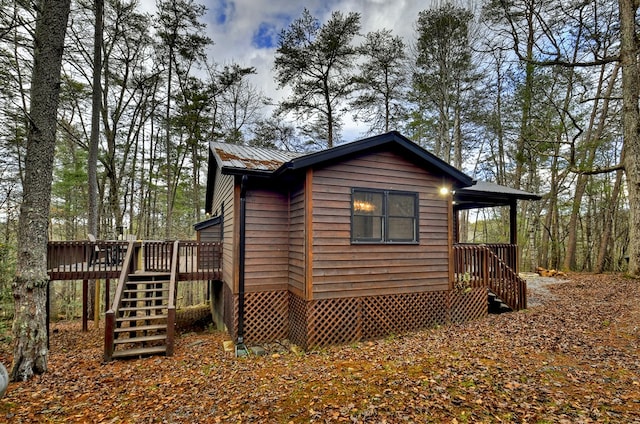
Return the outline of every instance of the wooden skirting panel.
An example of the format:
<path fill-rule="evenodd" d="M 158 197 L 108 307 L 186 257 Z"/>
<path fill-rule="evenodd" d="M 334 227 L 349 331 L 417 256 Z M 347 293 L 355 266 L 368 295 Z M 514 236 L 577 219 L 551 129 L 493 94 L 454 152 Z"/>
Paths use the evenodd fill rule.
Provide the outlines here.
<path fill-rule="evenodd" d="M 447 322 L 447 310 L 448 292 L 424 292 L 420 293 L 401 294 L 363 298 L 363 323 L 364 329 L 363 336 L 367 339 L 372 339 L 394 334 L 441 325 Z"/>
<path fill-rule="evenodd" d="M 451 291 L 450 296 L 449 321 L 453 323 L 460 323 L 488 316 L 488 292 L 486 287 L 473 288 L 468 292 L 463 292 Z"/>
<path fill-rule="evenodd" d="M 293 343 L 304 348 L 308 345 L 308 334 L 307 321 L 308 323 L 307 314 L 308 304 L 304 299 L 289 292 L 289 340 Z"/>
<path fill-rule="evenodd" d="M 345 298 L 341 299 L 331 299 L 311 301 L 308 307 L 308 325 L 307 346 L 304 348 L 327 346 L 358 341 L 363 338 L 362 329 L 362 298 Z"/>
<path fill-rule="evenodd" d="M 288 338 L 289 319 L 288 291 L 267 291 L 265 292 L 253 292 L 245 294 L 244 340 L 246 344 L 269 342 L 277 340 L 282 340 Z"/>
<path fill-rule="evenodd" d="M 449 323 L 458 323 L 486 317 L 488 313 L 487 288 L 473 288 L 467 292 L 449 291 L 428 292 L 339 299 L 328 299 L 307 301 L 288 291 L 253 292 L 245 294 L 245 305 L 244 340 L 246 344 L 269 342 L 287 338 L 293 343 L 305 349 L 342 344 L 371 339 L 423 329 Z M 237 340 L 238 308 L 238 295 L 232 295 L 225 284 L 225 323 L 232 338 Z"/>
<path fill-rule="evenodd" d="M 237 340 L 237 327 L 238 307 L 237 296 L 233 294 L 231 290 L 227 284 L 223 284 L 224 308 L 224 323 L 226 327 L 229 334 L 234 341 Z"/>
<path fill-rule="evenodd" d="M 308 302 L 289 292 L 290 318 L 290 330 L 289 337 L 292 342 L 306 349 L 378 338 L 393 334 L 399 334 L 449 323 L 457 323 L 485 317 L 488 313 L 487 288 L 476 288 L 466 293 L 440 291 L 354 298 L 317 300 Z"/>

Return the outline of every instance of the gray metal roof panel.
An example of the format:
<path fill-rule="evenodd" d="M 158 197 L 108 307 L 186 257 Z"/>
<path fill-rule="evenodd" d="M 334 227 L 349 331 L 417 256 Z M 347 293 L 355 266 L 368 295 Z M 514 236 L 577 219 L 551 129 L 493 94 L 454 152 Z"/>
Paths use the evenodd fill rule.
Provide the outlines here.
<path fill-rule="evenodd" d="M 485 193 L 504 195 L 521 199 L 539 200 L 541 196 L 537 194 L 531 193 L 525 191 L 504 186 L 491 182 L 478 180 L 474 185 L 459 189 L 460 192 L 472 192 L 480 194 Z"/>
<path fill-rule="evenodd" d="M 273 172 L 285 163 L 303 154 L 272 149 L 237 145 L 227 143 L 211 142 L 210 147 L 214 153 L 219 166 L 223 169 L 228 169 L 252 171 L 256 171 Z"/>

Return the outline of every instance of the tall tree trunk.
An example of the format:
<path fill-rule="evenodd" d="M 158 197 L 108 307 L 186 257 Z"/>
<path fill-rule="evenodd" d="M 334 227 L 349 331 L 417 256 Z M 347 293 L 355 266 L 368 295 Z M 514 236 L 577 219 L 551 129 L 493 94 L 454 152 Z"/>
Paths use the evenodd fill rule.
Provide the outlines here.
<path fill-rule="evenodd" d="M 171 156 L 172 147 L 171 144 L 171 125 L 170 121 L 171 111 L 171 89 L 173 65 L 173 44 L 170 44 L 168 55 L 169 56 L 167 84 L 167 98 L 165 108 L 165 137 L 166 171 L 165 169 L 167 192 L 167 198 L 165 224 L 165 230 L 164 235 L 166 239 L 169 239 L 172 232 L 171 229 L 173 222 L 172 218 L 173 212 L 173 202 L 174 194 L 173 190 L 174 184 L 173 180 L 174 176 L 173 169 L 173 162 Z"/>
<path fill-rule="evenodd" d="M 618 170 L 616 173 L 616 178 L 610 201 L 607 203 L 607 207 L 605 213 L 603 225 L 603 233 L 600 239 L 598 254 L 594 269 L 594 273 L 602 273 L 605 269 L 605 262 L 607 257 L 607 253 L 611 240 L 612 229 L 617 207 L 619 195 L 622 184 L 622 171 Z"/>
<path fill-rule="evenodd" d="M 89 207 L 88 216 L 88 232 L 98 237 L 98 192 L 97 169 L 98 151 L 100 131 L 100 123 L 101 101 L 102 92 L 101 87 L 102 50 L 103 18 L 103 10 L 104 0 L 94 0 L 95 10 L 94 47 L 93 64 L 91 132 L 89 145 L 88 166 L 88 184 L 89 196 L 88 203 Z"/>
<path fill-rule="evenodd" d="M 608 85 L 604 95 L 601 94 L 605 76 L 606 66 L 602 66 L 598 86 L 595 97 L 596 100 L 592 111 L 587 131 L 584 140 L 586 145 L 590 146 L 584 154 L 585 158 L 583 162 L 577 165 L 582 169 L 589 170 L 593 165 L 596 155 L 598 144 L 591 141 L 600 139 L 606 126 L 610 101 L 616 82 L 619 69 L 619 63 L 617 63 L 610 75 Z M 578 174 L 568 229 L 568 235 L 566 245 L 566 254 L 563 265 L 563 269 L 568 270 L 575 270 L 577 265 L 576 255 L 577 251 L 578 229 L 579 216 L 583 198 L 590 176 L 583 174 Z M 594 127 L 599 105 L 598 99 L 602 97 L 604 98 L 599 121 L 595 130 Z"/>
<path fill-rule="evenodd" d="M 640 73 L 638 60 L 639 44 L 636 29 L 636 14 L 640 4 L 640 0 L 619 0 L 620 28 L 620 49 L 621 53 L 623 108 L 622 115 L 625 156 L 624 162 L 629 196 L 630 213 L 629 232 L 629 266 L 628 273 L 633 276 L 640 276 L 640 122 L 640 110 L 639 106 L 640 92 Z"/>
<path fill-rule="evenodd" d="M 102 94 L 101 85 L 102 51 L 103 19 L 103 14 L 104 0 L 94 0 L 95 11 L 94 34 L 94 43 L 92 79 L 92 99 L 91 122 L 91 131 L 89 143 L 88 160 L 88 227 L 87 232 L 98 237 L 98 211 L 99 205 L 97 171 L 98 149 L 99 145 L 100 129 L 101 98 Z M 88 296 L 87 313 L 88 317 L 93 317 L 95 308 L 95 280 L 91 280 L 88 286 Z"/>
<path fill-rule="evenodd" d="M 53 164 L 56 136 L 56 117 L 59 100 L 61 63 L 70 5 L 70 0 L 43 0 L 38 3 L 39 8 L 34 39 L 34 63 L 31 87 L 30 110 L 30 122 L 27 138 L 27 152 L 25 162 L 25 178 L 18 233 L 18 251 L 16 273 L 13 289 L 15 304 L 15 314 L 13 326 L 14 342 L 13 362 L 10 376 L 13 381 L 25 381 L 33 376 L 47 371 L 48 350 L 47 345 L 46 306 L 48 282 L 46 259 Z"/>

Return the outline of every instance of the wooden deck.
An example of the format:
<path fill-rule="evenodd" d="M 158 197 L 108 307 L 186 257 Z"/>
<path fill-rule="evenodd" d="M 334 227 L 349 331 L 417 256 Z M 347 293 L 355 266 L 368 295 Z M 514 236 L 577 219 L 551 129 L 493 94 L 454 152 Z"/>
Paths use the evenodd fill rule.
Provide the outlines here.
<path fill-rule="evenodd" d="M 95 242 L 85 241 L 53 241 L 48 243 L 47 267 L 50 280 L 119 279 L 123 269 L 123 262 L 127 252 L 131 249 L 135 259 L 132 273 L 151 272 L 167 272 L 171 270 L 172 251 L 174 245 L 174 241 L 107 241 L 99 240 Z M 221 278 L 221 262 L 222 244 L 212 242 L 178 241 L 177 270 L 177 281 L 217 280 Z"/>

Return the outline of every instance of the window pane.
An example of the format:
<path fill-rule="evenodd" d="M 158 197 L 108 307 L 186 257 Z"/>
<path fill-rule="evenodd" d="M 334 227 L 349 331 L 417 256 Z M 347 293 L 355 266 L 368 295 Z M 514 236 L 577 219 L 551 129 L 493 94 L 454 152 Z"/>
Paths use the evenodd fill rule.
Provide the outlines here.
<path fill-rule="evenodd" d="M 413 217 L 415 213 L 415 204 L 416 198 L 414 195 L 394 194 L 390 193 L 388 197 L 389 216 L 396 216 Z"/>
<path fill-rule="evenodd" d="M 412 241 L 416 240 L 415 233 L 415 221 L 413 217 L 406 218 L 390 217 L 388 220 L 389 229 L 388 227 L 388 237 L 390 241 Z"/>
<path fill-rule="evenodd" d="M 361 240 L 382 241 L 382 217 L 360 216 L 354 214 L 353 221 L 353 234 L 352 236 L 354 240 Z"/>
<path fill-rule="evenodd" d="M 355 192 L 353 198 L 353 211 L 355 215 L 382 216 L 383 212 L 383 193 L 363 192 Z"/>

